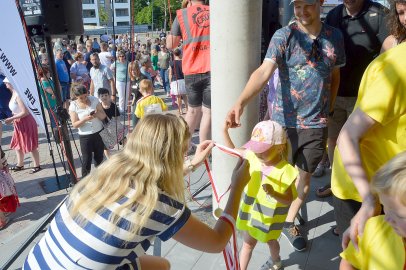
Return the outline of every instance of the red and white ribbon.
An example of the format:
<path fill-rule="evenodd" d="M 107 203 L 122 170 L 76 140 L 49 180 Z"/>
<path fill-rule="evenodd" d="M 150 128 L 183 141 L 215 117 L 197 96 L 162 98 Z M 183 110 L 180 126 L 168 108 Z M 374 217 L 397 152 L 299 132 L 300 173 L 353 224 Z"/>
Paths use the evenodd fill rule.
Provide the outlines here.
<path fill-rule="evenodd" d="M 226 213 L 222 213 L 219 218 L 229 224 L 232 228 L 232 236 L 228 243 L 223 251 L 223 254 L 227 269 L 228 270 L 239 270 L 240 268 L 238 257 L 238 250 L 236 236 L 236 227 L 234 218 Z M 207 160 L 205 160 L 205 164 L 208 174 L 213 190 L 214 195 L 217 202 L 219 204 L 222 198 L 230 189 L 231 184 L 223 194 L 218 194 L 218 189 L 215 182 Z M 239 152 L 235 150 L 217 143 L 214 144 L 222 151 L 228 154 L 240 158 L 244 158 Z"/>

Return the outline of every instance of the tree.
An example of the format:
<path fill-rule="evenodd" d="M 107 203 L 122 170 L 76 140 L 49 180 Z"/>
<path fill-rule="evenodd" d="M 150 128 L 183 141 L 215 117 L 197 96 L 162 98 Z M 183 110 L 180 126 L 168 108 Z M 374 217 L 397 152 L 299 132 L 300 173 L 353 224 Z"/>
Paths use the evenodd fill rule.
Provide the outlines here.
<path fill-rule="evenodd" d="M 152 20 L 152 7 L 150 4 L 152 1 L 153 6 L 154 28 L 163 28 L 167 25 L 167 29 L 171 23 L 169 15 L 165 16 L 165 14 L 169 14 L 167 6 L 168 0 L 155 0 L 151 1 L 140 1 L 137 5 L 139 10 L 134 6 L 135 14 L 135 24 L 151 24 Z M 180 9 L 182 0 L 171 0 L 170 3 L 171 5 L 172 19 L 174 19 L 176 15 L 176 9 Z M 141 10 L 139 8 L 142 6 Z M 140 2 L 144 2 L 143 4 Z M 166 19 L 166 24 L 165 22 Z"/>
<path fill-rule="evenodd" d="M 106 25 L 109 19 L 109 17 L 104 7 L 100 6 L 98 11 L 99 11 L 100 24 L 105 25 Z"/>

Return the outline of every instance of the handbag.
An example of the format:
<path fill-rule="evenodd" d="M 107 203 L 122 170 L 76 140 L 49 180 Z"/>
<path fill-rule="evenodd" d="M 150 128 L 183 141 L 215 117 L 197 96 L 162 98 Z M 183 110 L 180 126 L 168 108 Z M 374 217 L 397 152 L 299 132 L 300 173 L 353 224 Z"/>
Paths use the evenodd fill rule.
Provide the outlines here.
<path fill-rule="evenodd" d="M 9 172 L 8 172 L 4 170 L 0 170 L 0 200 L 4 198 L 12 195 L 16 195 L 17 193 L 15 188 L 15 184 L 13 179 Z"/>
<path fill-rule="evenodd" d="M 99 133 L 107 149 L 113 149 L 115 145 L 123 140 L 126 136 L 128 132 L 128 128 L 114 118 L 109 120 L 108 121 L 107 123 L 103 123 L 104 128 Z"/>

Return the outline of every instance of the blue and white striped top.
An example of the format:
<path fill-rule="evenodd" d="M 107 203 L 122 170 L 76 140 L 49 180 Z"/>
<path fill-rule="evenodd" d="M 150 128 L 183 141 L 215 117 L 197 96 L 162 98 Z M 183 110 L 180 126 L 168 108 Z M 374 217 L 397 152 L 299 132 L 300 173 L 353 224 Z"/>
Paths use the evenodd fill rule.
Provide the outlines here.
<path fill-rule="evenodd" d="M 103 229 L 111 225 L 108 219 L 110 213 L 127 200 L 126 197 L 111 205 L 90 219 L 83 225 L 73 220 L 68 210 L 67 201 L 62 205 L 49 227 L 43 238 L 32 248 L 24 264 L 23 269 L 56 269 L 141 269 L 137 257 L 144 255 L 156 236 L 164 241 L 170 239 L 186 222 L 191 214 L 190 210 L 182 203 L 161 192 L 159 195 L 157 205 L 146 224 L 135 238 L 126 230 L 129 220 L 122 218 L 118 223 L 114 225 L 117 229 L 114 234 L 109 234 Z M 127 197 L 135 190 L 131 190 L 127 195 Z"/>

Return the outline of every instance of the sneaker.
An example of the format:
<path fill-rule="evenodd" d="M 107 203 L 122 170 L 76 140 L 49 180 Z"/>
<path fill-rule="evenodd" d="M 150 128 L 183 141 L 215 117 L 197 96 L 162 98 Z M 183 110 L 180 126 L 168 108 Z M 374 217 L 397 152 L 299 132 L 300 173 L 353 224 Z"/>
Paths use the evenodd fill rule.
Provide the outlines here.
<path fill-rule="evenodd" d="M 320 163 L 319 163 L 316 168 L 317 169 L 313 172 L 312 176 L 315 177 L 319 177 L 323 176 L 325 172 L 325 168 L 324 164 Z"/>
<path fill-rule="evenodd" d="M 282 264 L 281 260 L 277 261 L 278 262 L 273 262 L 271 258 L 270 258 L 261 266 L 260 270 L 278 270 L 282 269 Z"/>
<path fill-rule="evenodd" d="M 306 248 L 306 241 L 302 235 L 301 234 L 298 227 L 296 225 L 292 225 L 288 227 L 283 227 L 282 231 L 282 235 L 285 236 L 293 248 L 297 251 L 304 251 Z"/>

